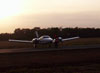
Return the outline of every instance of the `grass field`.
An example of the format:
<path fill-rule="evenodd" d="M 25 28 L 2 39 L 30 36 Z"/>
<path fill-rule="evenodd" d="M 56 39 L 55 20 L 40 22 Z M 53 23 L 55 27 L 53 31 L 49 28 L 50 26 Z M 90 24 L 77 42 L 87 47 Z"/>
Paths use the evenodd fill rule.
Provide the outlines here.
<path fill-rule="evenodd" d="M 63 45 L 69 45 L 67 46 L 72 45 L 94 45 L 92 44 L 96 45 L 94 44 L 100 44 L 100 38 L 81 38 L 79 39 L 73 40 L 64 42 Z"/>
<path fill-rule="evenodd" d="M 79 39 L 68 41 L 61 43 L 60 42 L 60 47 L 68 46 L 77 45 L 91 45 L 100 44 L 100 38 L 81 38 Z M 5 41 L 0 41 L 0 48 L 4 49 L 3 48 L 5 49 L 10 48 L 10 49 L 13 48 L 33 48 L 33 44 L 25 43 L 18 43 Z M 39 47 L 48 47 L 48 45 L 39 45 Z"/>

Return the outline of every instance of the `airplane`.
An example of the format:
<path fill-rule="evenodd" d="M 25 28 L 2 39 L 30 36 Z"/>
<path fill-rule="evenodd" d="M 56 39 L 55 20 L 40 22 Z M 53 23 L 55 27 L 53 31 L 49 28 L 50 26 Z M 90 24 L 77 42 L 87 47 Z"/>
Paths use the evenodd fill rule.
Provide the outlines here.
<path fill-rule="evenodd" d="M 31 41 L 23 40 L 19 40 L 9 39 L 9 42 L 15 42 L 26 43 L 30 43 L 34 44 L 34 47 L 37 48 L 37 45 L 40 44 L 53 44 L 51 43 L 55 44 L 56 49 L 58 47 L 58 43 L 70 40 L 72 40 L 80 38 L 81 37 L 76 36 L 78 37 L 67 38 L 65 39 L 62 39 L 62 37 L 58 37 L 54 39 L 52 38 L 48 35 L 44 35 L 40 37 L 39 36 L 38 32 L 36 31 L 35 33 L 37 38 L 33 38 Z"/>

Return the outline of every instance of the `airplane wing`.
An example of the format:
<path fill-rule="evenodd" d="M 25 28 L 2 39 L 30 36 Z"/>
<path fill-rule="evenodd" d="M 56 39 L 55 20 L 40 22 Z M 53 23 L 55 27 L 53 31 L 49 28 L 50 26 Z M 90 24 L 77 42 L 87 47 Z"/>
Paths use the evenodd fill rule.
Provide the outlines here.
<path fill-rule="evenodd" d="M 9 42 L 15 42 L 26 43 L 32 43 L 32 41 L 21 40 L 17 40 L 9 39 Z"/>
<path fill-rule="evenodd" d="M 72 40 L 80 38 L 81 37 L 74 37 L 70 38 L 62 39 L 62 41 L 65 41 Z"/>

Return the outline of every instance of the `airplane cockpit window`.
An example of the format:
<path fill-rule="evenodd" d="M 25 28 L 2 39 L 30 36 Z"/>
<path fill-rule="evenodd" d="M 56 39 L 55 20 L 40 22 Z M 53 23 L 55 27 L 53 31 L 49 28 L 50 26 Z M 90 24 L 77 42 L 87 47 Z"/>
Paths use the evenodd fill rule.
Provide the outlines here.
<path fill-rule="evenodd" d="M 50 38 L 50 36 L 41 36 L 40 39 L 46 38 Z"/>
<path fill-rule="evenodd" d="M 48 36 L 44 36 L 43 38 L 50 38 Z"/>

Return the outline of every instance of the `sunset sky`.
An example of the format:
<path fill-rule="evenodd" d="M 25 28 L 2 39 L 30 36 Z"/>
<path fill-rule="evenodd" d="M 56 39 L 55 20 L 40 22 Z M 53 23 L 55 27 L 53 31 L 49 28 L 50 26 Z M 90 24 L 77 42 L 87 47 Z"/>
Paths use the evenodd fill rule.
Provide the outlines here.
<path fill-rule="evenodd" d="M 41 28 L 48 27 L 93 27 L 100 28 L 100 0 L 0 0 L 0 33 L 4 33 L 6 32 L 11 33 L 13 32 L 15 28 L 26 28 L 43 27 Z"/>

